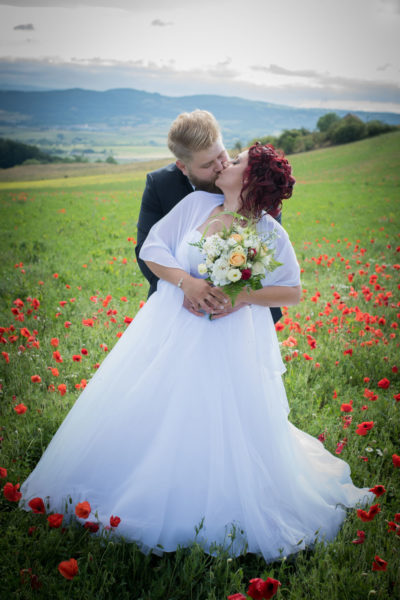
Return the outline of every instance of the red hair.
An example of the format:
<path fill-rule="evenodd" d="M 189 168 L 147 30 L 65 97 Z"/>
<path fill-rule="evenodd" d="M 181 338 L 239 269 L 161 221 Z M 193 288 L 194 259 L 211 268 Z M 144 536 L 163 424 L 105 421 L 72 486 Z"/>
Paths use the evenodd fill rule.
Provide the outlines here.
<path fill-rule="evenodd" d="M 291 174 L 291 167 L 283 153 L 276 151 L 271 144 L 262 145 L 259 141 L 248 149 L 248 165 L 243 175 L 243 184 L 240 196 L 242 203 L 242 211 L 259 219 L 264 211 L 275 217 L 281 212 L 282 200 L 291 197 L 295 180 Z"/>

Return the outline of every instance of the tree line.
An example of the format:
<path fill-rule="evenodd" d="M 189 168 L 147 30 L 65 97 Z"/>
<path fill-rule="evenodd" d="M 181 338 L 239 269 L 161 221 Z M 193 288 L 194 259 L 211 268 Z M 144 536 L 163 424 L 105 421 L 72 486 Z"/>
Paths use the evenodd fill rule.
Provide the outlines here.
<path fill-rule="evenodd" d="M 50 154 L 41 150 L 36 146 L 14 141 L 6 138 L 0 138 L 0 168 L 4 169 L 19 165 L 32 165 L 54 163 L 74 163 L 89 162 L 86 157 L 79 155 L 72 157 L 61 157 L 57 155 Z M 110 155 L 105 162 L 113 164 L 118 162 Z"/>
<path fill-rule="evenodd" d="M 372 120 L 364 123 L 360 118 L 352 114 L 348 114 L 341 118 L 335 112 L 330 112 L 320 117 L 317 123 L 317 130 L 311 131 L 306 128 L 285 130 L 278 136 L 266 136 L 249 141 L 249 146 L 258 141 L 264 144 L 271 144 L 275 147 L 283 150 L 285 154 L 290 154 L 308 151 L 333 145 L 343 144 L 390 132 L 398 129 L 398 127 L 390 125 L 378 120 Z M 239 141 L 235 146 L 235 150 L 241 150 L 241 145 Z"/>

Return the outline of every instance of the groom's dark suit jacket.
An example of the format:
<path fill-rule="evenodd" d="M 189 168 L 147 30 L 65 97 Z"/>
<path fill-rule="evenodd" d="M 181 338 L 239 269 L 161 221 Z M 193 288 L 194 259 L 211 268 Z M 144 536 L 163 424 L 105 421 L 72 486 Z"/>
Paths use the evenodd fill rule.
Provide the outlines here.
<path fill-rule="evenodd" d="M 138 264 L 141 271 L 148 281 L 150 285 L 149 296 L 156 291 L 158 278 L 151 271 L 139 257 L 140 250 L 152 226 L 164 216 L 184 197 L 194 190 L 188 179 L 178 168 L 175 163 L 171 163 L 170 165 L 149 173 L 146 180 L 146 186 L 143 194 L 137 229 L 137 243 L 135 249 Z M 282 314 L 279 308 L 272 308 L 271 312 L 275 323 L 281 318 Z"/>

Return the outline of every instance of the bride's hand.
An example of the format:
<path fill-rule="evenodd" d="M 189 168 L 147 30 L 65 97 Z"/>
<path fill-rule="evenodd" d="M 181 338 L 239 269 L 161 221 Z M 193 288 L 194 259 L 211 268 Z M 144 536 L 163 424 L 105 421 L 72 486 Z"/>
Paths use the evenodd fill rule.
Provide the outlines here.
<path fill-rule="evenodd" d="M 234 307 L 233 308 L 231 302 L 229 302 L 226 306 L 226 308 L 222 311 L 213 312 L 210 319 L 215 320 L 224 317 L 230 314 L 235 312 L 240 309 L 246 306 L 249 306 L 249 304 L 244 302 L 235 303 Z"/>
<path fill-rule="evenodd" d="M 202 310 L 208 313 L 216 312 L 218 313 L 227 308 L 230 302 L 229 297 L 223 293 L 221 289 L 211 286 L 208 282 L 203 279 L 199 279 L 191 277 L 184 280 L 181 288 L 185 295 L 188 305 L 192 308 L 194 313 L 200 314 Z"/>

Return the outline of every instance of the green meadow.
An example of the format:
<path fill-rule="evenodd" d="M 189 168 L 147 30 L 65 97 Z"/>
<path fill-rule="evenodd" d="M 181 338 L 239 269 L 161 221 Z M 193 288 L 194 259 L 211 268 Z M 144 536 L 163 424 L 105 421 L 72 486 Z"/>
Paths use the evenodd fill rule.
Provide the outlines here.
<path fill-rule="evenodd" d="M 282 221 L 289 234 L 302 269 L 303 298 L 299 305 L 286 309 L 277 329 L 287 370 L 284 379 L 291 409 L 289 419 L 349 463 L 355 485 L 378 486 L 375 512 L 365 521 L 351 509 L 337 538 L 328 545 L 321 544 L 270 564 L 251 554 L 232 559 L 222 551 L 211 558 L 197 545 L 161 557 L 142 555 L 133 543 L 117 542 L 110 531 L 97 536 L 79 522 L 63 527 L 50 527 L 46 515 L 18 510 L 18 502 L 6 491 L 25 480 L 83 388 L 147 299 L 147 285 L 135 261 L 136 226 L 146 174 L 140 166 L 108 166 L 104 173 L 89 170 L 64 177 L 58 170 L 46 170 L 46 179 L 28 181 L 20 170 L 20 180 L 0 181 L 0 235 L 1 259 L 0 292 L 0 449 L 0 524 L 0 591 L 3 598 L 182 600 L 223 600 L 236 593 L 246 594 L 250 578 L 271 577 L 281 582 L 276 598 L 295 600 L 384 599 L 400 597 L 400 351 L 400 133 L 396 132 L 351 144 L 290 156 L 296 183 L 294 196 L 285 202 Z M 72 558 L 76 559 L 79 571 L 70 581 L 61 575 L 57 565 Z M 58 350 L 62 363 L 54 358 Z"/>

